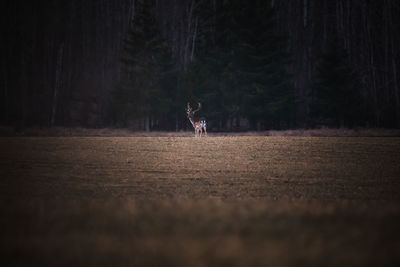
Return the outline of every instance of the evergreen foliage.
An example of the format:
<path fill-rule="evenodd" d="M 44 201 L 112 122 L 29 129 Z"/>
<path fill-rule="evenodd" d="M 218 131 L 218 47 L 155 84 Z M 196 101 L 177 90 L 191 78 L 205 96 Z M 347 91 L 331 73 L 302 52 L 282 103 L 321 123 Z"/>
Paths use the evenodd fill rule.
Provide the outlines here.
<path fill-rule="evenodd" d="M 124 44 L 124 54 L 122 58 L 124 78 L 114 92 L 112 108 L 113 112 L 117 113 L 116 117 L 120 119 L 119 123 L 125 124 L 132 119 L 145 119 L 145 129 L 150 131 L 150 119 L 154 122 L 159 121 L 170 111 L 172 94 L 170 92 L 174 77 L 173 72 L 171 55 L 169 51 L 165 40 L 162 38 L 157 26 L 156 21 L 151 12 L 149 3 L 146 2 L 142 4 L 138 4 L 136 13 Z"/>
<path fill-rule="evenodd" d="M 311 118 L 317 123 L 334 127 L 353 126 L 355 121 L 361 118 L 361 110 L 360 97 L 357 93 L 357 87 L 360 83 L 357 73 L 349 66 L 347 51 L 340 45 L 340 41 L 334 35 L 326 52 L 323 56 L 318 68 L 318 74 L 313 85 L 312 102 L 310 109 L 311 113 Z"/>
<path fill-rule="evenodd" d="M 289 123 L 294 112 L 293 105 L 293 87 L 291 78 L 286 69 L 289 56 L 285 51 L 285 44 L 284 39 L 278 36 L 274 31 L 274 11 L 266 1 L 255 1 L 254 5 L 242 8 L 238 13 L 239 28 L 238 26 L 239 43 L 236 54 L 236 61 L 238 72 L 239 87 L 243 93 L 243 112 L 251 121 L 261 123 L 265 126 L 279 128 L 283 126 L 283 122 Z"/>
<path fill-rule="evenodd" d="M 292 126 L 295 110 L 292 79 L 287 70 L 290 56 L 285 52 L 286 41 L 274 31 L 274 11 L 269 4 L 261 0 L 254 1 L 251 5 L 245 5 L 240 1 L 232 0 L 217 11 L 215 17 L 210 19 L 214 21 L 215 29 L 213 37 L 201 34 L 202 44 L 199 48 L 196 58 L 189 65 L 182 80 L 166 71 L 173 68 L 166 44 L 159 33 L 155 20 L 150 11 L 150 7 L 145 3 L 139 5 L 125 44 L 125 54 L 122 60 L 126 77 L 113 94 L 113 98 L 115 117 L 125 124 L 132 119 L 145 119 L 145 129 L 150 131 L 149 120 L 175 121 L 176 129 L 179 129 L 179 120 L 184 118 L 181 111 L 188 101 L 204 103 L 200 114 L 206 117 L 212 129 L 224 130 L 229 120 L 234 130 L 233 119 L 237 123 L 240 118 L 247 118 L 251 129 L 280 128 Z M 172 129 L 167 125 L 159 125 L 159 128 Z"/>
<path fill-rule="evenodd" d="M 245 5 L 240 1 L 230 1 L 217 18 L 217 27 L 216 40 L 198 61 L 193 64 L 186 77 L 196 96 L 206 102 L 213 111 L 208 114 L 219 121 L 219 125 L 223 125 L 229 119 L 241 117 L 248 118 L 254 128 L 278 127 L 288 125 L 294 113 L 292 80 L 286 69 L 289 57 L 285 52 L 285 40 L 274 33 L 274 11 L 266 1 L 255 1 L 250 5 Z"/>

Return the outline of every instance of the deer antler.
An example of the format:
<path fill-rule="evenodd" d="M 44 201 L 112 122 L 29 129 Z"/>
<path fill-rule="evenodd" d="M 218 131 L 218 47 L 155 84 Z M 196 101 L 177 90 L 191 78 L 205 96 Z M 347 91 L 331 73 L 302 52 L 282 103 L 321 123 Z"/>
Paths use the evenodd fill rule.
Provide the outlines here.
<path fill-rule="evenodd" d="M 201 109 L 201 104 L 199 101 L 198 106 L 198 108 L 197 109 L 193 111 L 193 114 Z"/>

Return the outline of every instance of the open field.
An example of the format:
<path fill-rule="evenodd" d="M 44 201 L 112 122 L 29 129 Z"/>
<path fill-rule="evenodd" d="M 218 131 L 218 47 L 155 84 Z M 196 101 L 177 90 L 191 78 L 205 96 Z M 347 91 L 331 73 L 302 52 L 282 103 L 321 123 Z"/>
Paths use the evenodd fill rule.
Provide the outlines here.
<path fill-rule="evenodd" d="M 71 127 L 43 127 L 39 128 L 35 127 L 21 129 L 17 130 L 12 127 L 8 127 L 0 126 L 0 137 L 28 136 L 45 137 L 193 137 L 194 132 L 190 127 L 189 131 L 168 132 L 162 131 L 153 131 L 149 132 L 141 131 L 137 131 L 127 128 L 93 128 Z M 317 129 L 304 129 L 282 130 L 249 131 L 237 132 L 215 132 L 208 130 L 209 137 L 219 137 L 223 136 L 227 137 L 240 136 L 278 136 L 315 137 L 400 137 L 400 129 L 392 129 L 358 128 L 351 129 L 345 128 L 321 128 Z"/>
<path fill-rule="evenodd" d="M 283 137 L 237 136 L 231 137 L 189 138 L 181 137 L 0 137 L 0 151 L 1 259 L 7 265 L 68 265 L 205 266 L 400 266 L 400 137 Z"/>

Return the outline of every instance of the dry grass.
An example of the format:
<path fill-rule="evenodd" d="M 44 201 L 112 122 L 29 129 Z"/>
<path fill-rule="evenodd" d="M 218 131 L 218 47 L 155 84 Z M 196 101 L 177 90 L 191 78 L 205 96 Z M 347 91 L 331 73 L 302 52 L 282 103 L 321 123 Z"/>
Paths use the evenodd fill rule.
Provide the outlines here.
<path fill-rule="evenodd" d="M 299 129 L 295 130 L 273 131 L 274 130 L 268 131 L 266 135 L 271 136 L 301 136 L 330 137 L 400 137 L 400 129 L 385 129 L 363 128 L 350 129 L 342 128 L 321 128 L 319 129 Z"/>
<path fill-rule="evenodd" d="M 31 136 L 54 137 L 194 137 L 194 131 L 181 131 L 177 132 L 155 131 L 150 132 L 138 131 L 134 131 L 127 128 L 89 128 L 75 127 L 71 128 L 65 127 L 49 127 L 40 128 L 32 127 L 17 131 L 10 127 L 0 127 L 0 136 L 8 137 L 17 136 Z M 224 136 L 228 137 L 233 136 L 296 136 L 309 137 L 313 136 L 318 137 L 400 137 L 400 129 L 358 128 L 354 129 L 338 128 L 320 128 L 318 129 L 309 129 L 279 130 L 257 131 L 233 132 L 209 132 L 209 137 Z"/>
<path fill-rule="evenodd" d="M 397 266 L 400 262 L 398 251 L 400 240 L 398 229 L 400 221 L 399 193 L 400 185 L 400 138 L 278 137 L 247 136 L 241 137 L 182 138 L 176 137 L 0 137 L 0 177 L 0 198 L 2 217 L 0 221 L 2 258 L 6 265 L 104 265 L 165 266 L 377 266 Z"/>

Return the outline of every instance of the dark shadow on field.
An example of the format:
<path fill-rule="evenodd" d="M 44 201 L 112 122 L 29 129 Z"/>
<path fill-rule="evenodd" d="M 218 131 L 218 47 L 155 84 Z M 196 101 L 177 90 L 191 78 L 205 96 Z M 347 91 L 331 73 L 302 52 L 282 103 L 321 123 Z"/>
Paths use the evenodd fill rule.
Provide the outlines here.
<path fill-rule="evenodd" d="M 294 201 L 265 201 L 224 202 L 213 200 L 192 201 L 185 199 L 179 200 L 140 202 L 133 200 L 90 200 L 80 199 L 70 200 L 64 199 L 52 200 L 32 199 L 28 202 L 2 204 L 2 259 L 11 265 L 84 265 L 185 266 L 191 265 L 210 266 L 249 266 L 281 266 L 304 265 L 324 266 L 395 265 L 399 263 L 397 251 L 399 240 L 398 232 L 392 232 L 398 227 L 400 219 L 398 206 L 390 205 L 383 208 L 380 204 L 338 203 L 329 203 Z"/>
<path fill-rule="evenodd" d="M 30 202 L 3 204 L 2 237 L 2 259 L 11 265 L 81 265 L 186 266 L 190 265 L 209 266 L 291 266 L 295 265 L 334 266 L 397 265 L 399 261 L 398 251 L 399 237 L 397 230 L 400 220 L 398 205 L 390 205 L 383 208 L 380 204 L 338 203 L 328 203 L 295 201 L 291 202 L 267 201 L 263 203 L 256 201 L 246 201 L 238 203 L 209 200 L 194 201 L 183 200 L 139 202 L 132 200 L 66 200 L 30 200 Z"/>

